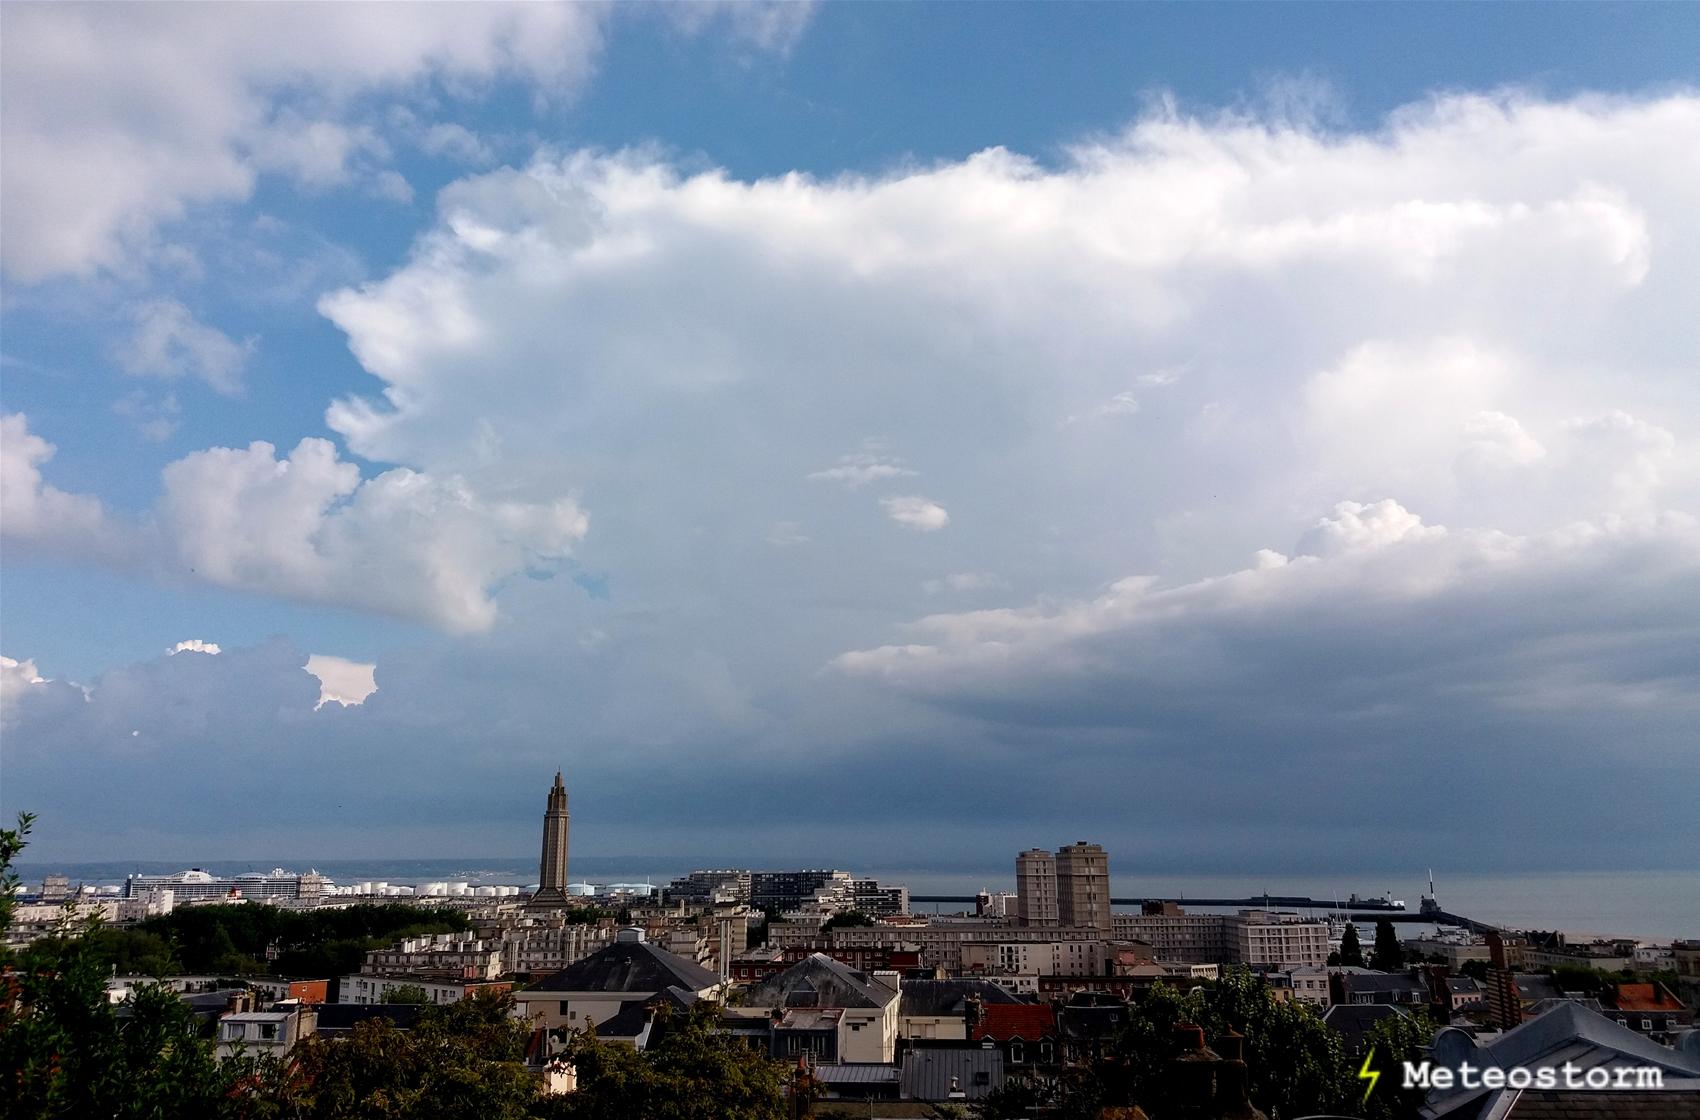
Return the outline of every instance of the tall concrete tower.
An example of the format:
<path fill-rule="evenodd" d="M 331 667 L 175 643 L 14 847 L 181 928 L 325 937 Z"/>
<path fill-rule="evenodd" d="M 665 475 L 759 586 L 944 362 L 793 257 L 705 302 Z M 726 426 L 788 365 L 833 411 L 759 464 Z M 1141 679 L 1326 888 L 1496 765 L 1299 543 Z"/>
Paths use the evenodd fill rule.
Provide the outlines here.
<path fill-rule="evenodd" d="M 569 816 L 567 791 L 564 786 L 562 775 L 558 770 L 548 796 L 543 828 L 538 889 L 527 905 L 536 908 L 564 907 L 570 904 L 567 893 Z"/>
<path fill-rule="evenodd" d="M 1110 895 L 1108 856 L 1100 845 L 1080 841 L 1062 848 L 1056 853 L 1055 867 L 1059 924 L 1065 927 L 1095 927 L 1108 933 L 1113 929 Z"/>
<path fill-rule="evenodd" d="M 1055 927 L 1059 923 L 1057 861 L 1050 851 L 1035 848 L 1018 853 L 1016 864 L 1018 924 L 1029 927 Z"/>

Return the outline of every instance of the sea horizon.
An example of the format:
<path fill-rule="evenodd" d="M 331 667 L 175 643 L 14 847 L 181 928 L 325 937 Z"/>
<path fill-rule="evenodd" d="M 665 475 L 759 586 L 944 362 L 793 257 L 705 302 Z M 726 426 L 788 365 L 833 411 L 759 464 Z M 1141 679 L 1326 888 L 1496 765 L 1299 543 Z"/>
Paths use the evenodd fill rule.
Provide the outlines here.
<path fill-rule="evenodd" d="M 1561 930 L 1570 934 L 1654 939 L 1693 936 L 1700 928 L 1700 870 L 1683 869 L 1505 871 L 1436 873 L 1436 894 L 1447 911 L 1513 929 Z M 439 881 L 464 881 L 477 885 L 532 885 L 536 882 L 535 856 L 431 859 L 252 859 L 88 861 L 22 861 L 16 866 L 27 891 L 50 873 L 92 885 L 118 885 L 130 874 L 171 874 L 195 867 L 228 876 L 282 869 L 296 873 L 314 869 L 340 884 L 370 880 L 402 885 Z M 1263 894 L 1345 902 L 1355 892 L 1360 899 L 1392 896 L 1416 913 L 1428 881 L 1404 871 L 1128 874 L 1112 872 L 1112 892 L 1119 897 L 1186 898 L 1252 898 Z M 829 866 L 909 889 L 912 894 L 957 895 L 1014 890 L 1013 867 L 877 868 L 846 863 L 729 860 L 691 863 L 667 857 L 586 856 L 572 861 L 571 879 L 596 884 L 647 882 L 659 887 L 694 870 L 712 867 L 779 868 L 789 866 Z"/>

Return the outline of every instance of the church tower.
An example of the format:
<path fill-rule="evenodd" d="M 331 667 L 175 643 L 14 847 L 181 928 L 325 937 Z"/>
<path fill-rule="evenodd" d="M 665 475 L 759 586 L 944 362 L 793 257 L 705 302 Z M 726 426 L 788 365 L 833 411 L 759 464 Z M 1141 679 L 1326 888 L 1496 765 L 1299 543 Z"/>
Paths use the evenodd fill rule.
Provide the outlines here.
<path fill-rule="evenodd" d="M 538 889 L 528 903 L 528 907 L 543 908 L 563 907 L 569 905 L 567 886 L 569 816 L 567 791 L 564 786 L 562 774 L 558 771 L 548 796 L 543 829 Z"/>

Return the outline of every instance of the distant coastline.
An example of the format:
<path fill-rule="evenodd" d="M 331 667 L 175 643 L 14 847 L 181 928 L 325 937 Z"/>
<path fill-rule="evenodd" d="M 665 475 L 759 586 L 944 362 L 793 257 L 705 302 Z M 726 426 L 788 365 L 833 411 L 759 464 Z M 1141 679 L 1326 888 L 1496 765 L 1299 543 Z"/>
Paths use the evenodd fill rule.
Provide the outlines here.
<path fill-rule="evenodd" d="M 1448 910 L 1509 927 L 1649 938 L 1700 937 L 1700 870 L 1451 873 L 1439 878 L 1436 891 Z M 167 861 L 20 861 L 17 869 L 27 889 L 47 874 L 64 874 L 72 881 L 100 885 L 120 884 L 127 875 L 173 873 L 195 865 L 229 875 L 282 868 L 302 872 L 311 867 L 339 882 L 377 880 L 406 884 L 428 881 L 465 881 L 477 884 L 530 884 L 536 881 L 535 857 L 422 859 L 208 859 L 191 863 Z M 1167 897 L 1275 894 L 1307 894 L 1314 898 L 1391 892 L 1415 910 L 1426 884 L 1406 874 L 1326 873 L 1268 876 L 1209 874 L 1131 875 L 1116 872 L 1112 863 L 1114 891 L 1117 895 Z M 573 859 L 571 878 L 595 883 L 648 881 L 660 887 L 675 877 L 702 866 L 781 867 L 786 861 L 694 863 L 673 859 L 584 856 Z M 883 869 L 838 862 L 836 866 L 910 888 L 913 893 L 968 893 L 1014 889 L 1012 867 L 972 870 Z"/>

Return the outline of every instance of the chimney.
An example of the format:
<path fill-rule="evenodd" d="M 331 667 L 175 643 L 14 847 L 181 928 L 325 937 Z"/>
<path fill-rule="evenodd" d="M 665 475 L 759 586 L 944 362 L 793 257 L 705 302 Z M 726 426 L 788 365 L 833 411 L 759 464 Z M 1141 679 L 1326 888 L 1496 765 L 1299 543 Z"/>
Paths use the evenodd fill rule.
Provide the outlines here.
<path fill-rule="evenodd" d="M 1173 1036 L 1176 1054 L 1169 1066 L 1169 1099 L 1175 1107 L 1174 1115 L 1180 1117 L 1208 1117 L 1216 1096 L 1217 1073 L 1222 1064 L 1221 1058 L 1205 1045 L 1202 1027 L 1189 1023 L 1180 1023 L 1175 1026 Z"/>
<path fill-rule="evenodd" d="M 1231 1030 L 1217 1041 L 1217 1049 L 1223 1059 L 1217 1072 L 1215 1107 L 1215 1116 L 1220 1120 L 1267 1120 L 1266 1114 L 1254 1107 L 1249 1100 L 1249 1071 L 1244 1058 L 1244 1036 Z"/>

